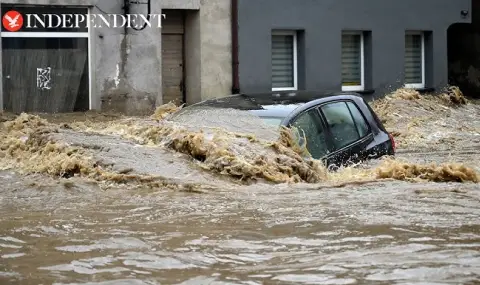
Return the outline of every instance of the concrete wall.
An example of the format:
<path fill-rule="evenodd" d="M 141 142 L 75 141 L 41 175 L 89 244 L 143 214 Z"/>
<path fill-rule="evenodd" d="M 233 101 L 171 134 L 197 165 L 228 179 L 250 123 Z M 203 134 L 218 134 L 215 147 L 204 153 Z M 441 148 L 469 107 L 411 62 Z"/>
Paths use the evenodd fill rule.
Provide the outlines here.
<path fill-rule="evenodd" d="M 150 113 L 157 102 L 161 103 L 161 29 L 148 27 L 140 32 L 132 29 L 115 29 L 106 27 L 94 29 L 94 60 L 96 64 L 95 86 L 97 97 L 101 97 L 101 110 L 109 110 L 123 112 L 129 114 L 139 114 Z M 102 13 L 100 9 L 107 13 L 122 13 L 123 0 L 98 1 L 97 6 L 93 8 L 93 13 Z M 161 8 L 158 1 L 152 1 L 152 13 L 161 14 Z M 146 5 L 139 5 L 137 9 L 132 9 L 130 13 L 146 13 Z"/>
<path fill-rule="evenodd" d="M 446 85 L 448 80 L 447 55 L 447 28 L 454 23 L 471 21 L 470 15 L 462 19 L 461 10 L 471 10 L 471 0 L 359 0 L 355 1 L 349 0 L 239 0 L 239 76 L 241 92 L 263 92 L 271 90 L 271 29 L 293 29 L 300 30 L 299 43 L 299 89 L 337 91 L 341 90 L 341 30 L 362 30 L 372 32 L 366 39 L 366 64 L 366 89 L 374 89 L 376 97 L 403 85 L 404 53 L 404 40 L 405 30 L 419 30 L 432 31 L 427 38 L 427 45 L 426 72 L 426 87 L 440 88 Z"/>
<path fill-rule="evenodd" d="M 147 28 L 141 31 L 118 29 L 105 27 L 92 29 L 91 34 L 93 55 L 92 59 L 93 65 L 92 108 L 104 111 L 115 111 L 130 114 L 148 114 L 157 106 L 162 104 L 162 93 L 161 60 L 162 56 L 161 37 L 161 30 L 156 28 Z M 152 0 L 152 14 L 161 14 L 161 9 L 188 9 L 187 13 L 185 43 L 186 53 L 186 74 L 187 100 L 190 104 L 206 98 L 222 96 L 229 94 L 231 89 L 231 45 L 230 0 L 199 0 Z M 92 13 L 122 14 L 123 0 L 1 0 L 1 3 L 50 5 L 79 5 L 92 7 Z M 146 13 L 146 5 L 131 5 L 131 13 Z"/>
<path fill-rule="evenodd" d="M 232 83 L 232 65 L 231 42 L 231 25 L 230 0 L 203 0 L 200 12 L 201 23 L 200 27 L 201 31 L 201 52 L 202 62 L 201 93 L 202 99 L 225 96 L 231 93 Z"/>
<path fill-rule="evenodd" d="M 231 11 L 230 0 L 203 0 L 199 11 L 188 11 L 186 18 L 185 40 L 186 54 L 186 95 L 188 104 L 211 98 L 225 96 L 231 94 L 232 82 L 231 27 Z"/>
<path fill-rule="evenodd" d="M 139 32 L 130 29 L 126 37 L 122 34 L 112 30 L 96 32 L 103 34 L 104 39 L 97 39 L 96 45 L 97 77 L 96 84 L 103 97 L 102 110 L 107 110 L 113 107 L 130 114 L 150 112 L 152 106 L 163 104 L 161 93 L 161 32 L 155 29 L 147 29 Z M 161 13 L 161 9 L 186 9 L 185 34 L 185 63 L 186 93 L 187 103 L 191 104 L 208 98 L 229 95 L 231 88 L 231 39 L 230 0 L 166 0 L 160 1 L 152 0 L 152 13 Z M 97 6 L 110 13 L 117 13 L 115 9 L 120 9 L 122 0 L 103 0 L 98 2 Z"/>

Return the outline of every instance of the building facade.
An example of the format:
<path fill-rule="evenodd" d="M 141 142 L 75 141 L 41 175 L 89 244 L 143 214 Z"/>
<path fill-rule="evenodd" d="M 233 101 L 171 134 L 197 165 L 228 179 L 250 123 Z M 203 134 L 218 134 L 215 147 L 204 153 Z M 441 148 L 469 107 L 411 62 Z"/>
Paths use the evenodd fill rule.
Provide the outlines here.
<path fill-rule="evenodd" d="M 2 17 L 7 11 L 16 10 L 22 14 L 29 13 L 47 14 L 52 13 L 59 15 L 71 13 L 105 15 L 148 14 L 148 5 L 135 2 L 150 3 L 150 14 L 165 14 L 160 27 L 147 27 L 142 30 L 125 27 L 115 28 L 109 25 L 66 30 L 54 29 L 32 29 L 24 28 L 15 32 L 8 32 L 2 24 L 2 49 L 1 53 L 2 73 L 0 104 L 3 110 L 17 112 L 67 112 L 89 110 L 115 111 L 131 114 L 148 114 L 157 106 L 170 101 L 192 103 L 215 96 L 224 96 L 231 93 L 232 78 L 230 1 L 220 0 L 147 0 L 141 1 L 111 0 L 1 0 Z"/>
<path fill-rule="evenodd" d="M 286 90 L 357 91 L 373 97 L 380 96 L 394 89 L 404 86 L 424 90 L 439 90 L 448 84 L 447 29 L 454 23 L 471 23 L 471 0 L 356 0 L 305 0 L 238 0 L 238 73 L 239 87 L 242 92 L 263 92 L 273 90 Z"/>
<path fill-rule="evenodd" d="M 164 14 L 161 28 L 150 27 L 140 30 L 127 27 L 83 27 L 68 30 L 23 28 L 15 32 L 6 31 L 4 18 L 1 32 L 0 73 L 0 106 L 3 110 L 17 112 L 64 112 L 92 110 L 113 111 L 134 115 L 149 113 L 157 106 L 171 101 L 190 104 L 206 99 L 237 93 L 264 92 L 279 90 L 342 91 L 357 91 L 367 97 L 377 97 L 403 86 L 429 91 L 439 91 L 450 82 L 462 82 L 463 77 L 468 77 L 472 92 L 480 91 L 480 80 L 472 71 L 480 67 L 470 59 L 479 57 L 471 37 L 480 34 L 472 24 L 472 0 L 356 0 L 141 0 L 0 0 L 2 15 L 15 9 L 23 13 L 54 13 L 59 14 L 82 13 L 91 15 Z"/>

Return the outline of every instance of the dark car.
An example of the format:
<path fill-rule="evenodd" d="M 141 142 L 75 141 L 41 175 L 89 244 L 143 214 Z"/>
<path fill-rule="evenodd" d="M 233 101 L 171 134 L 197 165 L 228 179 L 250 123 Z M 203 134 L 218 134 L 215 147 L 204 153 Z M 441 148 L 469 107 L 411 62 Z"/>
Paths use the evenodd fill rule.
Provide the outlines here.
<path fill-rule="evenodd" d="M 197 108 L 215 108 L 245 110 L 261 118 L 264 122 L 278 126 L 295 127 L 303 132 L 306 139 L 306 147 L 313 158 L 322 160 L 329 166 L 347 165 L 354 163 L 387 155 L 395 155 L 395 143 L 393 137 L 388 133 L 375 113 L 369 105 L 358 93 L 322 93 L 302 91 L 294 92 L 276 92 L 257 94 L 240 94 L 203 101 L 184 108 L 182 112 Z M 299 144 L 303 144 L 303 135 L 298 137 Z"/>

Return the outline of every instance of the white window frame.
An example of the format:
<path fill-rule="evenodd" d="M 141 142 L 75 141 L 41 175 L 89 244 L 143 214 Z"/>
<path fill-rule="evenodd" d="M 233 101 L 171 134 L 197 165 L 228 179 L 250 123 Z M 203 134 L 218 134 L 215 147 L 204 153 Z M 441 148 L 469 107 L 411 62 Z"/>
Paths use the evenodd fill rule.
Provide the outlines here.
<path fill-rule="evenodd" d="M 87 38 L 88 42 L 87 41 L 88 50 L 87 57 L 89 70 L 88 71 L 89 79 L 88 83 L 89 93 L 89 110 L 94 109 L 93 95 L 95 90 L 94 79 L 95 74 L 94 72 L 96 67 L 94 65 L 95 63 L 92 57 L 94 53 L 94 44 L 92 40 L 93 39 L 92 35 L 95 31 L 89 26 L 87 26 L 87 32 L 0 32 L 0 38 Z M 81 7 L 87 9 L 88 17 L 90 17 L 92 7 L 85 6 L 87 7 Z M 0 91 L 0 96 L 3 96 L 3 90 Z M 0 105 L 0 109 L 4 109 L 3 102 L 1 107 Z M 3 84 L 1 87 L 3 88 Z"/>
<path fill-rule="evenodd" d="M 422 31 L 407 31 L 404 36 L 413 35 L 420 35 L 421 37 L 421 68 L 422 82 L 420 83 L 412 83 L 406 84 L 405 82 L 404 86 L 405 88 L 416 89 L 420 89 L 425 88 L 425 33 Z"/>
<path fill-rule="evenodd" d="M 293 36 L 293 82 L 294 86 L 290 87 L 285 87 L 273 88 L 272 86 L 272 91 L 278 91 L 297 90 L 298 88 L 298 61 L 297 40 L 297 31 L 293 30 L 274 30 L 276 31 L 272 31 L 272 36 L 277 35 L 282 35 Z M 272 55 L 272 51 L 271 49 L 271 53 Z"/>
<path fill-rule="evenodd" d="M 365 61 L 364 56 L 365 58 L 364 49 L 364 32 L 362 31 L 342 31 L 342 37 L 345 33 L 345 35 L 360 35 L 360 55 L 361 59 L 360 63 L 361 73 L 361 85 L 353 86 L 343 86 L 342 84 L 342 91 L 364 91 L 365 87 Z"/>

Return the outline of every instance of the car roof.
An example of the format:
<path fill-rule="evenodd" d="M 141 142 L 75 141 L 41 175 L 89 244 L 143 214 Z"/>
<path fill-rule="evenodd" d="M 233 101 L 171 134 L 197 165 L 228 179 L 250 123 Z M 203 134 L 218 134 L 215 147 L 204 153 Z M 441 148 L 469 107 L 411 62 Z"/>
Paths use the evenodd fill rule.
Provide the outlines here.
<path fill-rule="evenodd" d="M 279 117 L 283 118 L 287 116 L 297 108 L 315 100 L 315 104 L 320 103 L 323 101 L 329 101 L 335 97 L 335 99 L 351 99 L 352 97 L 359 97 L 358 93 L 350 92 L 327 92 L 305 91 L 271 91 L 273 92 L 257 93 L 244 93 L 206 100 L 192 105 L 186 108 L 208 107 L 217 108 L 229 108 L 249 111 L 260 117 Z"/>

